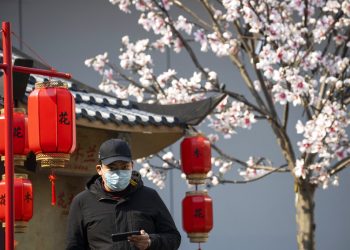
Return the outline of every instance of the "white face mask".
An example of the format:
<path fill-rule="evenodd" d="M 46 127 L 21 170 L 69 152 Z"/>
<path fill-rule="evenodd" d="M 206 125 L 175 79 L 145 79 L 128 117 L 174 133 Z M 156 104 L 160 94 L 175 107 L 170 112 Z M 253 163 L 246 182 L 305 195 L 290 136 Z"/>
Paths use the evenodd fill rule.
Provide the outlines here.
<path fill-rule="evenodd" d="M 121 191 L 123 190 L 129 185 L 132 173 L 132 170 L 103 170 L 103 174 L 105 178 L 105 183 L 108 188 L 113 191 Z"/>

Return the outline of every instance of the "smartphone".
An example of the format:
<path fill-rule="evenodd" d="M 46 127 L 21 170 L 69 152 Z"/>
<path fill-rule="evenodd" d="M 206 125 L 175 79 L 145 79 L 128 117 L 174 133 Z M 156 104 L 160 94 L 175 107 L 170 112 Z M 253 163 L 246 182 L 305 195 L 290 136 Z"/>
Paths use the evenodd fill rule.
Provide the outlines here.
<path fill-rule="evenodd" d="M 114 242 L 119 241 L 126 241 L 129 236 L 134 235 L 139 235 L 141 234 L 140 231 L 132 231 L 128 232 L 120 233 L 112 234 L 112 239 Z"/>

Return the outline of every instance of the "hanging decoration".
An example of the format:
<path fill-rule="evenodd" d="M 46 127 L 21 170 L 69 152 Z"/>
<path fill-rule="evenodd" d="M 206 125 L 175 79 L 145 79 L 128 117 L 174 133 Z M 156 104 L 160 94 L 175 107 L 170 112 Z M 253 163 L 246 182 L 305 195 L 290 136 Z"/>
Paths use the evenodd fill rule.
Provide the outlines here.
<path fill-rule="evenodd" d="M 200 244 L 206 242 L 209 236 L 209 233 L 213 227 L 213 215 L 212 200 L 208 195 L 207 191 L 198 191 L 198 185 L 204 184 L 208 173 L 211 169 L 211 145 L 209 140 L 202 134 L 193 134 L 184 138 L 184 139 L 181 143 L 181 163 L 182 171 L 186 174 L 186 178 L 190 184 L 195 185 L 195 191 L 186 192 L 186 196 L 182 202 L 183 229 L 186 231 L 191 243 L 198 243 L 198 249 L 201 249 Z"/>
<path fill-rule="evenodd" d="M 24 166 L 24 162 L 29 152 L 28 139 L 28 120 L 26 114 L 25 109 L 19 108 L 14 108 L 13 113 L 13 142 L 14 164 L 16 166 Z M 0 149 L 1 161 L 5 161 L 5 115 L 4 109 L 1 109 L 0 114 Z"/>
<path fill-rule="evenodd" d="M 36 159 L 40 162 L 42 167 L 64 167 L 66 161 L 69 161 L 71 153 L 75 150 L 76 144 L 75 108 L 74 98 L 68 89 L 67 84 L 61 81 L 47 81 L 43 82 L 35 83 L 35 88 L 28 97 L 28 119 L 29 141 L 29 147 L 36 155 Z"/>
<path fill-rule="evenodd" d="M 6 115 L 10 119 L 6 119 L 5 126 L 6 137 L 5 140 L 5 170 L 6 176 L 5 195 L 4 203 L 6 216 L 5 241 L 5 250 L 13 250 L 15 241 L 14 236 L 15 215 L 14 214 L 14 199 L 15 201 L 14 186 L 15 181 L 14 174 L 14 166 L 13 143 L 13 137 L 11 136 L 13 129 L 13 110 L 12 112 L 13 104 L 13 80 L 12 82 L 13 72 L 30 73 L 38 74 L 53 77 L 58 77 L 68 79 L 72 78 L 70 74 L 59 72 L 52 70 L 47 70 L 18 66 L 12 64 L 12 50 L 11 33 L 12 35 L 11 26 L 9 22 L 2 22 L 2 26 L 0 31 L 2 38 L 3 63 L 0 63 L 0 69 L 3 70 L 4 76 L 3 87 L 4 101 L 3 103 Z M 73 151 L 75 146 L 74 142 L 71 150 Z"/>
<path fill-rule="evenodd" d="M 181 144 L 181 160 L 182 170 L 186 175 L 187 180 L 191 184 L 204 184 L 207 177 L 207 173 L 211 170 L 211 149 L 210 142 L 207 138 L 200 134 L 192 136 L 185 137 Z"/>
<path fill-rule="evenodd" d="M 22 233 L 26 231 L 28 221 L 32 218 L 33 212 L 33 193 L 32 184 L 30 180 L 28 179 L 28 175 L 24 174 L 15 174 L 14 179 L 14 204 L 15 222 L 14 229 L 15 233 Z M 5 175 L 2 175 L 2 179 L 0 182 L 0 221 L 4 223 L 1 224 L 5 227 L 5 209 L 6 203 L 5 205 L 6 190 Z"/>
<path fill-rule="evenodd" d="M 203 243 L 207 241 L 209 233 L 213 227 L 213 216 L 212 199 L 208 195 L 206 191 L 192 191 L 186 192 L 186 196 L 183 200 L 182 203 L 183 223 L 183 227 L 189 237 L 191 242 L 196 243 Z"/>
<path fill-rule="evenodd" d="M 48 176 L 50 183 L 51 181 L 51 197 L 52 195 L 51 205 L 54 206 L 56 205 L 56 190 L 55 186 L 56 176 L 53 171 L 49 176 L 49 178 Z"/>

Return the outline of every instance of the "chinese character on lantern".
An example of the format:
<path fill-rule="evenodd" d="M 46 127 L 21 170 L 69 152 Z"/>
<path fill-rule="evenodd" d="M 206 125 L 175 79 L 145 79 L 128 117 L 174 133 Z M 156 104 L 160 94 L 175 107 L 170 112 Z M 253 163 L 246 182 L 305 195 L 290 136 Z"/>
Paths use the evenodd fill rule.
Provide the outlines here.
<path fill-rule="evenodd" d="M 14 199 L 15 221 L 15 232 L 24 232 L 27 226 L 27 222 L 32 218 L 33 212 L 33 195 L 32 184 L 27 175 L 25 174 L 15 174 L 14 179 Z M 4 222 L 5 222 L 5 209 L 6 203 L 5 205 L 6 190 L 5 175 L 3 175 L 0 184 L 0 221 L 2 221 L 4 227 L 6 226 Z"/>
<path fill-rule="evenodd" d="M 198 243 L 202 243 L 207 241 L 209 233 L 213 226 L 213 216 L 212 199 L 208 195 L 206 191 L 192 191 L 186 192 L 186 196 L 182 202 L 183 226 L 185 231 L 186 231 L 191 242 Z"/>
<path fill-rule="evenodd" d="M 15 108 L 13 112 L 13 142 L 14 164 L 16 166 L 24 166 L 24 162 L 29 151 L 28 138 L 28 121 L 25 110 L 21 108 Z M 5 122 L 6 118 L 4 112 L 4 108 L 0 112 L 0 150 L 1 160 L 4 161 L 5 159 Z"/>
<path fill-rule="evenodd" d="M 211 169 L 211 150 L 210 141 L 205 137 L 201 135 L 197 135 L 195 136 L 190 136 L 185 138 L 181 143 L 181 157 L 182 171 L 186 174 L 186 178 L 187 178 L 190 184 L 204 184 L 207 174 Z"/>

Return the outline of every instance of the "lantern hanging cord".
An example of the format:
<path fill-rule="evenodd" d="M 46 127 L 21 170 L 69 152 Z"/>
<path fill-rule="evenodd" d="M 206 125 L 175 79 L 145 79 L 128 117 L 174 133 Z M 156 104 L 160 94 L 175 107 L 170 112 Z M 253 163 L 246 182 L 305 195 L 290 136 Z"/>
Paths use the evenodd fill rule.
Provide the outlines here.
<path fill-rule="evenodd" d="M 12 30 L 11 34 L 18 40 L 18 42 L 25 44 L 23 45 L 34 54 L 40 62 L 46 66 L 51 70 L 55 71 L 57 70 L 53 67 L 42 58 L 36 51 L 32 48 L 22 39 L 14 32 Z"/>
<path fill-rule="evenodd" d="M 54 205 L 52 206 L 56 205 L 56 191 L 55 186 L 56 176 L 53 171 L 52 171 L 50 175 L 49 176 L 49 180 L 51 183 L 51 192 L 52 196 L 51 205 Z"/>

